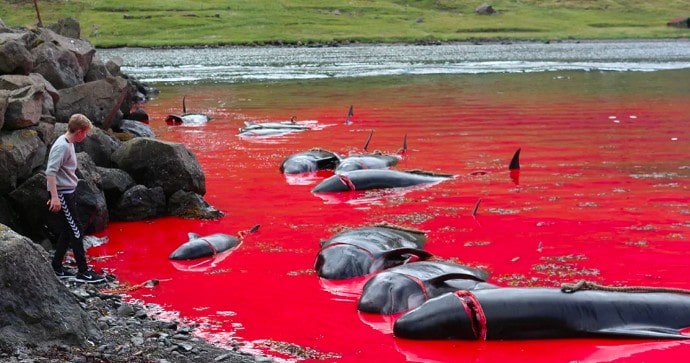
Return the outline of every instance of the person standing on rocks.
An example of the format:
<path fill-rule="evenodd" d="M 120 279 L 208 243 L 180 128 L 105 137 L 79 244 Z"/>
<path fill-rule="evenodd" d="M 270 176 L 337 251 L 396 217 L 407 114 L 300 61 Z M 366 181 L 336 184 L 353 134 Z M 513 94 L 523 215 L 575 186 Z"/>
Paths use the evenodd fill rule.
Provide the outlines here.
<path fill-rule="evenodd" d="M 51 263 L 56 275 L 62 279 L 69 279 L 87 283 L 96 283 L 105 281 L 105 278 L 94 271 L 87 264 L 83 242 L 83 230 L 77 218 L 77 208 L 74 194 L 78 181 L 76 173 L 77 161 L 74 144 L 83 141 L 92 127 L 91 121 L 84 114 L 74 114 L 69 118 L 67 132 L 57 138 L 50 149 L 46 170 L 47 188 L 50 194 L 50 199 L 47 204 L 53 221 L 54 232 L 58 237 L 54 255 Z M 72 249 L 77 264 L 78 270 L 76 274 L 63 267 L 63 261 L 68 248 Z"/>

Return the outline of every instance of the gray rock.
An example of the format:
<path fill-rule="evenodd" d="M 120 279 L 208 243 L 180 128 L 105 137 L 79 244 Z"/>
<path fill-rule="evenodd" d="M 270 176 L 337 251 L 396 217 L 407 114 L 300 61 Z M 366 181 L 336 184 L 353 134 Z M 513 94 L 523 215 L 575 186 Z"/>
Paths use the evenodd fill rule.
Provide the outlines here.
<path fill-rule="evenodd" d="M 48 28 L 61 35 L 70 38 L 80 39 L 81 33 L 80 24 L 78 20 L 73 17 L 58 19 L 57 23 L 48 25 Z"/>
<path fill-rule="evenodd" d="M 87 339 L 97 339 L 101 336 L 93 336 L 88 332 L 99 332 L 95 323 L 81 307 L 76 299 L 54 275 L 42 249 L 27 238 L 16 233 L 4 225 L 0 225 L 0 282 L 0 297 L 0 350 L 11 351 L 30 342 L 33 345 L 62 342 L 79 346 L 85 345 Z"/>
<path fill-rule="evenodd" d="M 115 206 L 111 207 L 110 214 L 113 220 L 131 221 L 138 220 L 143 220 L 162 216 L 165 214 L 166 206 L 166 202 L 165 195 L 161 187 L 157 187 L 149 188 L 143 185 L 136 185 L 125 192 Z"/>
<path fill-rule="evenodd" d="M 195 156 L 181 143 L 166 142 L 150 138 L 135 138 L 126 142 L 111 156 L 115 165 L 129 173 L 137 183 L 144 185 L 150 188 L 161 186 L 167 197 L 180 190 L 190 191 L 201 195 L 205 195 L 205 177 L 198 161 Z"/>
<path fill-rule="evenodd" d="M 144 137 L 155 138 L 155 134 L 151 129 L 149 125 L 142 122 L 124 119 L 120 127 L 121 131 L 127 132 L 137 137 Z"/>
<path fill-rule="evenodd" d="M 196 219 L 214 219 L 222 217 L 224 214 L 211 206 L 199 195 L 195 193 L 182 190 L 179 190 L 172 195 L 168 200 L 168 214 L 185 218 Z"/>
<path fill-rule="evenodd" d="M 34 173 L 40 169 L 44 162 L 46 155 L 46 146 L 38 136 L 38 133 L 32 129 L 23 129 L 25 130 L 5 131 L 0 131 L 0 170 L 4 170 L 0 175 L 0 194 L 5 194 L 16 188 L 19 183 L 31 177 Z"/>
<path fill-rule="evenodd" d="M 19 74 L 26 75 L 33 71 L 33 56 L 26 46 L 25 42 L 17 37 L 6 34 L 0 34 L 0 74 Z"/>
<path fill-rule="evenodd" d="M 101 176 L 102 189 L 106 199 L 106 202 L 109 206 L 114 205 L 119 201 L 124 192 L 135 185 L 135 181 L 128 173 L 123 170 L 115 168 L 109 168 L 97 167 L 97 170 Z"/>
<path fill-rule="evenodd" d="M 110 59 L 105 63 L 106 68 L 111 75 L 116 76 L 120 76 L 122 75 L 121 70 L 121 68 L 124 62 L 123 58 L 119 57 L 114 57 Z"/>
<path fill-rule="evenodd" d="M 132 305 L 126 303 L 121 305 L 117 308 L 117 312 L 118 316 L 125 317 L 134 316 L 135 311 Z"/>
<path fill-rule="evenodd" d="M 496 13 L 496 12 L 490 4 L 485 3 L 480 5 L 475 9 L 475 13 L 479 15 L 491 15 Z"/>
<path fill-rule="evenodd" d="M 53 115 L 55 111 L 55 105 L 59 99 L 59 93 L 40 73 L 31 73 L 27 76 L 23 75 L 8 75 L 0 76 L 0 88 L 9 91 L 15 90 L 29 86 L 44 93 L 42 108 L 42 116 L 49 115 Z"/>
<path fill-rule="evenodd" d="M 79 61 L 74 53 L 51 42 L 47 42 L 39 45 L 31 50 L 34 60 L 33 68 L 34 72 L 40 73 L 57 89 L 73 87 L 84 83 L 84 70 L 79 63 Z"/>
<path fill-rule="evenodd" d="M 77 154 L 78 168 L 77 173 L 79 180 L 75 193 L 77 204 L 77 209 L 78 219 L 81 221 L 84 233 L 90 234 L 104 230 L 107 226 L 109 222 L 109 214 L 104 193 L 101 188 L 101 177 L 97 170 L 95 165 L 87 153 L 81 152 Z"/>
<path fill-rule="evenodd" d="M 102 80 L 87 83 L 73 87 L 59 90 L 60 99 L 56 106 L 56 110 L 55 115 L 58 122 L 67 122 L 70 116 L 76 113 L 81 113 L 85 115 L 97 126 L 103 129 L 108 129 L 113 121 L 119 115 L 113 114 L 113 110 L 117 111 L 122 103 L 126 95 L 128 87 L 127 81 L 120 77 L 109 77 Z"/>
<path fill-rule="evenodd" d="M 99 57 L 95 56 L 93 59 L 88 71 L 84 77 L 84 82 L 90 82 L 104 79 L 111 76 L 104 63 Z"/>
<path fill-rule="evenodd" d="M 45 227 L 47 222 L 47 202 L 49 198 L 49 194 L 46 187 L 46 176 L 42 173 L 38 173 L 33 175 L 8 194 L 11 205 L 18 215 L 22 225 L 25 229 L 26 235 L 36 241 L 43 240 L 49 236 Z"/>
<path fill-rule="evenodd" d="M 37 125 L 42 115 L 44 96 L 45 92 L 39 88 L 30 86 L 25 87 L 10 91 L 5 112 L 5 117 L 3 129 L 8 130 L 15 130 Z"/>
<path fill-rule="evenodd" d="M 38 43 L 52 43 L 73 53 L 82 69 L 83 73 L 87 73 L 92 60 L 96 52 L 95 48 L 89 41 L 82 39 L 63 36 L 47 28 L 38 28 Z"/>

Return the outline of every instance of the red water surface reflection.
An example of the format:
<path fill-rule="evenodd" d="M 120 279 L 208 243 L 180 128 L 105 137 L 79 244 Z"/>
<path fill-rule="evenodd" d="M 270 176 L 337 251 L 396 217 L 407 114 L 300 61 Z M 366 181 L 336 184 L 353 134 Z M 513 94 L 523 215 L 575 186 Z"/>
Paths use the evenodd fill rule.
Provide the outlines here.
<path fill-rule="evenodd" d="M 220 220 L 204 221 L 167 218 L 131 223 L 112 223 L 104 233 L 111 241 L 89 253 L 101 257 L 96 266 L 111 269 L 122 281 L 134 284 L 154 278 L 161 280 L 159 286 L 133 291 L 131 297 L 153 303 L 199 324 L 198 335 L 221 344 L 238 343 L 284 360 L 459 362 L 627 362 L 682 360 L 690 354 L 690 341 L 587 339 L 471 342 L 459 341 L 413 341 L 398 339 L 391 335 L 392 318 L 356 312 L 356 300 L 365 279 L 322 281 L 312 270 L 320 242 L 342 228 L 387 222 L 428 231 L 427 250 L 441 257 L 490 270 L 490 282 L 503 286 L 550 286 L 585 279 L 604 284 L 689 288 L 688 239 L 690 235 L 690 110 L 687 90 L 679 79 L 688 79 L 688 71 L 643 73 L 548 73 L 507 75 L 399 77 L 241 85 L 161 86 L 161 97 L 145 105 L 158 139 L 183 143 L 197 156 L 206 176 L 207 201 L 226 214 Z M 407 133 L 409 150 L 397 170 L 419 169 L 454 174 L 456 178 L 428 187 L 382 193 L 346 194 L 325 200 L 309 192 L 328 172 L 297 180 L 285 178 L 277 169 L 285 156 L 317 146 L 343 154 L 360 150 L 370 130 L 375 130 L 370 148 L 395 153 Z M 187 238 L 187 233 L 235 233 L 259 223 L 262 227 L 231 253 L 205 266 L 175 266 L 166 257 Z M 271 121 L 287 119 L 294 114 L 300 120 L 318 120 L 321 130 L 263 139 L 241 139 L 236 132 L 245 120 Z M 168 113 L 177 113 L 184 93 L 189 111 L 209 113 L 215 119 L 200 127 L 168 127 L 163 120 Z M 515 149 L 522 147 L 520 182 L 511 179 L 507 166 Z M 354 105 L 353 125 L 343 124 L 349 106 Z M 471 214 L 478 200 L 482 199 L 475 218 Z"/>

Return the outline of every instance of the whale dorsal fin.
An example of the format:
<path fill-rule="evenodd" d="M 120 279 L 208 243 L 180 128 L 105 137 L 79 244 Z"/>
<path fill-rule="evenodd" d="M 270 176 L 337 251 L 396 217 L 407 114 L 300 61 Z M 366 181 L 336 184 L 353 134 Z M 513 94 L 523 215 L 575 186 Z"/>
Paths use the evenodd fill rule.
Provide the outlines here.
<path fill-rule="evenodd" d="M 188 238 L 190 241 L 194 239 L 197 239 L 201 237 L 200 235 L 196 233 L 191 232 L 189 233 L 188 234 Z"/>
<path fill-rule="evenodd" d="M 353 111 L 353 107 L 352 104 L 349 108 L 349 109 L 345 122 L 346 125 L 350 125 L 351 123 L 351 118 L 354 114 Z"/>
<path fill-rule="evenodd" d="M 384 252 L 381 256 L 374 261 L 370 267 L 369 273 L 372 273 L 386 267 L 386 260 L 396 258 L 400 259 L 405 258 L 405 254 L 406 255 L 410 256 L 406 258 L 405 264 L 411 257 L 415 257 L 419 260 L 425 260 L 433 257 L 433 254 L 421 249 L 405 247 L 406 248 L 399 248 Z"/>
<path fill-rule="evenodd" d="M 472 280 L 482 282 L 486 281 L 487 276 L 489 275 L 479 270 L 475 271 L 470 270 L 466 273 L 450 273 L 446 274 L 430 279 L 429 282 L 430 284 L 437 285 L 445 282 L 449 280 L 458 280 L 456 279 Z"/>
<path fill-rule="evenodd" d="M 401 149 L 401 150 L 397 153 L 402 155 L 406 154 L 408 148 L 407 143 L 407 134 L 405 134 L 403 140 L 403 145 Z"/>
<path fill-rule="evenodd" d="M 509 165 L 509 170 L 519 170 L 520 168 L 519 158 L 520 154 L 521 148 L 518 148 L 513 157 Z"/>
<path fill-rule="evenodd" d="M 421 249 L 415 248 L 399 248 L 388 251 L 383 254 L 383 257 L 387 258 L 396 257 L 401 257 L 405 255 L 412 255 L 417 257 L 423 260 L 433 257 L 433 254 L 427 251 Z"/>
<path fill-rule="evenodd" d="M 368 151 L 368 147 L 373 135 L 374 130 L 372 128 L 363 148 L 366 151 Z"/>

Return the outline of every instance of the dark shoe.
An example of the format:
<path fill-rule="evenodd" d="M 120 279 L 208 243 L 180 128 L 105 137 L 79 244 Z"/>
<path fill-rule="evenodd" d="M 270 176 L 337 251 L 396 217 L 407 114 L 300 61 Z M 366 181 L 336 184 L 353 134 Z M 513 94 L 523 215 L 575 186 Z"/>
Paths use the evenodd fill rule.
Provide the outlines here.
<path fill-rule="evenodd" d="M 78 272 L 75 277 L 74 280 L 78 282 L 89 283 L 96 283 L 105 282 L 106 280 L 104 276 L 97 274 L 94 270 L 90 269 L 85 272 Z"/>
<path fill-rule="evenodd" d="M 64 280 L 72 280 L 74 279 L 76 275 L 72 272 L 70 270 L 66 269 L 63 267 L 54 270 L 55 274 L 59 279 Z"/>

